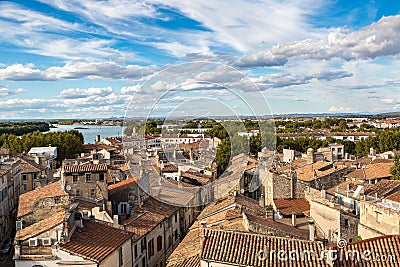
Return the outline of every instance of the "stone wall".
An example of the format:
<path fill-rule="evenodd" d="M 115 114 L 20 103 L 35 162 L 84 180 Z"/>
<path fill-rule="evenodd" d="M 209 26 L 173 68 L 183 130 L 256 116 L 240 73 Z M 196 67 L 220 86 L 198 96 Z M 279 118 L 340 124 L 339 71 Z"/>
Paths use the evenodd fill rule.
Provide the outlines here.
<path fill-rule="evenodd" d="M 400 235 L 400 211 L 396 211 L 392 209 L 387 208 L 374 203 L 366 201 L 360 201 L 360 212 L 359 235 L 364 239 L 371 238 L 384 235 Z"/>
<path fill-rule="evenodd" d="M 59 211 L 64 210 L 69 207 L 69 199 L 68 195 L 62 195 L 64 196 L 49 197 L 36 200 L 34 204 L 32 209 L 32 213 L 22 217 L 21 220 L 25 222 L 24 227 L 35 223 L 47 218 L 52 215 Z"/>

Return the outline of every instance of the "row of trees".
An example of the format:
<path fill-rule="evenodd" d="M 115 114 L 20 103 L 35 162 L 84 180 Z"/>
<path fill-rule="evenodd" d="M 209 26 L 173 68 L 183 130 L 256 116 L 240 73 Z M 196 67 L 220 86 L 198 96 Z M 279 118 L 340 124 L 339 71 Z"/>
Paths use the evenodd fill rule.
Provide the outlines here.
<path fill-rule="evenodd" d="M 84 139 L 82 133 L 76 130 L 69 130 L 71 131 L 57 132 L 50 132 L 44 134 L 38 131 L 22 135 L 23 136 L 18 137 L 12 134 L 4 134 L 0 135 L 0 147 L 10 149 L 12 153 L 20 153 L 27 152 L 33 147 L 49 146 L 49 145 L 57 147 L 58 155 L 58 163 L 61 164 L 62 160 L 68 158 L 74 158 L 78 154 L 84 151 L 83 142 L 84 144 Z"/>
<path fill-rule="evenodd" d="M 19 136 L 32 132 L 36 131 L 45 132 L 50 130 L 49 125 L 48 123 L 44 122 L 0 122 L 0 135 L 3 134 L 11 134 Z"/>

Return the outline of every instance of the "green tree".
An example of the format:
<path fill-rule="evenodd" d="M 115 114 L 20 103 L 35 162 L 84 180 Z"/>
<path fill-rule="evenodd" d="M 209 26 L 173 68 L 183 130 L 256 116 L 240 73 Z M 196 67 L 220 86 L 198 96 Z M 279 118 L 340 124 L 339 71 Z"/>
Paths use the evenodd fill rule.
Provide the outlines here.
<path fill-rule="evenodd" d="M 400 165 L 399 156 L 397 155 L 395 155 L 394 161 L 394 165 L 392 166 L 390 170 L 392 175 L 392 179 L 395 180 L 400 180 Z"/>

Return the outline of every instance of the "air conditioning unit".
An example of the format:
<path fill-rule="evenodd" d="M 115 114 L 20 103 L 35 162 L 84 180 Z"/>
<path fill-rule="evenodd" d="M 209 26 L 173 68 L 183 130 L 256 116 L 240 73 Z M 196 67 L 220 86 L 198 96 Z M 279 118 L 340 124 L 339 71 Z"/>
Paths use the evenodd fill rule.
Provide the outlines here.
<path fill-rule="evenodd" d="M 37 238 L 30 238 L 29 241 L 29 246 L 37 246 L 38 245 L 38 241 Z"/>
<path fill-rule="evenodd" d="M 50 246 L 51 244 L 51 239 L 49 238 L 44 238 L 40 241 L 42 241 L 42 245 L 45 246 Z"/>

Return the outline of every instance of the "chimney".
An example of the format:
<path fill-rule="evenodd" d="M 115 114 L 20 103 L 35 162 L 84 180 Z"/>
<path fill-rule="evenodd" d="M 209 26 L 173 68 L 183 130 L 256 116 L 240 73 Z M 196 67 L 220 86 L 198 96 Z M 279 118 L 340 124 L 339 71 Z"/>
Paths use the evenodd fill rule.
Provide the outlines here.
<path fill-rule="evenodd" d="M 308 220 L 309 226 L 309 239 L 312 241 L 316 240 L 315 239 L 315 224 L 314 220 Z"/>
<path fill-rule="evenodd" d="M 296 226 L 296 215 L 293 211 L 292 216 L 292 224 L 295 228 Z"/>
<path fill-rule="evenodd" d="M 127 229 L 127 225 L 125 224 L 123 224 L 123 233 L 126 234 L 128 233 Z"/>
<path fill-rule="evenodd" d="M 313 148 L 308 148 L 307 151 L 307 164 L 310 164 L 314 163 L 314 152 Z"/>
<path fill-rule="evenodd" d="M 113 226 L 114 228 L 118 228 L 119 227 L 118 216 L 119 215 L 114 215 L 113 218 Z"/>
<path fill-rule="evenodd" d="M 291 199 L 294 199 L 295 195 L 295 179 L 293 173 L 289 174 L 291 175 L 290 180 L 290 195 Z"/>
<path fill-rule="evenodd" d="M 259 199 L 259 204 L 261 207 L 265 207 L 265 198 L 264 193 L 261 193 L 261 195 Z"/>
<path fill-rule="evenodd" d="M 94 215 L 90 215 L 89 217 L 89 221 L 92 223 L 95 223 L 95 216 Z"/>

